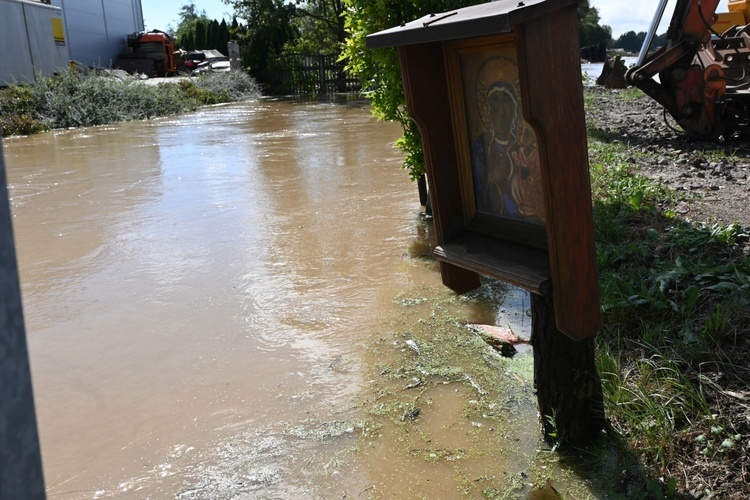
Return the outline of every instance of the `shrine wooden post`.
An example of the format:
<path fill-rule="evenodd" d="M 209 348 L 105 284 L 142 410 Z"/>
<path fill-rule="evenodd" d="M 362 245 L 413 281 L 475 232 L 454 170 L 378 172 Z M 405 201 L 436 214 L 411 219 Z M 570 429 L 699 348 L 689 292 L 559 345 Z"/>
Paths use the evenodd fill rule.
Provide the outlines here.
<path fill-rule="evenodd" d="M 601 386 L 594 362 L 594 335 L 601 325 L 578 36 L 577 0 L 502 0 L 442 13 L 435 13 L 409 23 L 367 36 L 368 48 L 398 47 L 407 110 L 420 128 L 438 245 L 434 253 L 440 262 L 443 283 L 460 294 L 478 287 L 480 273 L 528 289 L 532 294 L 535 382 L 544 432 L 549 438 L 553 431 L 564 441 L 583 443 L 598 434 L 604 423 Z"/>

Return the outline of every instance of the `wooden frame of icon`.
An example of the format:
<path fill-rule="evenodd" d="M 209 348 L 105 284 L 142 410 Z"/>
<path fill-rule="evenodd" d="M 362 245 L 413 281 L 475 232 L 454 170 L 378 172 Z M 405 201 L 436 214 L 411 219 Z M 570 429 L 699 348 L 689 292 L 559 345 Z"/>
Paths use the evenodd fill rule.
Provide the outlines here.
<path fill-rule="evenodd" d="M 505 239 L 546 249 L 545 214 L 538 146 L 535 133 L 523 116 L 519 75 L 516 57 L 516 47 L 512 34 L 495 37 L 465 40 L 446 44 L 446 65 L 457 157 L 465 220 L 467 229 L 490 235 L 502 234 Z"/>
<path fill-rule="evenodd" d="M 438 245 L 434 252 L 440 263 L 443 283 L 460 294 L 480 286 L 480 275 L 491 276 L 542 295 L 552 293 L 558 330 L 577 340 L 593 335 L 601 325 L 585 124 L 577 30 L 576 0 L 528 0 L 519 3 L 498 1 L 430 16 L 367 37 L 369 48 L 396 47 L 399 55 L 407 110 L 420 129 Z"/>

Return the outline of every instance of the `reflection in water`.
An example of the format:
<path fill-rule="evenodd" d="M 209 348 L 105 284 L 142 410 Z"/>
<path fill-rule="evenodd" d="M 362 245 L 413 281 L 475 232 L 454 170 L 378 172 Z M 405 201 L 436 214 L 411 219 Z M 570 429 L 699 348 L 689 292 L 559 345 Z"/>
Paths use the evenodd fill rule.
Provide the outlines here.
<path fill-rule="evenodd" d="M 413 265 L 408 246 L 430 245 L 429 226 L 419 219 L 416 189 L 398 168 L 401 159 L 391 145 L 400 132 L 395 124 L 376 123 L 365 106 L 268 101 L 212 108 L 180 117 L 5 140 L 4 149 L 9 175 L 48 494 L 68 499 L 119 495 L 215 498 L 245 492 L 281 497 L 300 496 L 311 488 L 330 493 L 368 490 L 368 472 L 354 467 L 345 477 L 316 465 L 316 456 L 330 458 L 354 443 L 353 423 L 360 416 L 350 400 L 360 386 L 362 350 L 396 308 L 392 298 L 414 283 L 438 284 L 440 279 L 434 265 Z M 469 320 L 492 321 L 502 313 L 482 310 Z"/>

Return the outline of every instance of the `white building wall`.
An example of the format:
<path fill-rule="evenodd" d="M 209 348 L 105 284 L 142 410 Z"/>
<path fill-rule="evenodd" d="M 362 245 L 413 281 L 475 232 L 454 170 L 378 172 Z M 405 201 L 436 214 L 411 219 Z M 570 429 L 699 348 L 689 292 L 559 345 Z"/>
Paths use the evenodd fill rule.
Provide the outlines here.
<path fill-rule="evenodd" d="M 69 57 L 68 39 L 65 35 L 65 41 L 59 45 L 55 43 L 52 22 L 52 18 L 60 18 L 60 12 L 56 9 L 33 7 L 32 9 L 28 4 L 24 7 L 26 19 L 26 23 L 29 33 L 35 35 L 29 37 L 32 60 L 35 67 L 45 71 L 55 71 L 68 66 Z M 64 30 L 64 21 L 61 24 Z"/>
<path fill-rule="evenodd" d="M 127 34 L 144 30 L 141 0 L 52 0 L 52 4 L 62 8 L 69 41 L 70 58 L 89 66 L 109 67 L 114 64 L 118 55 L 126 49 Z"/>
<path fill-rule="evenodd" d="M 0 17 L 2 24 L 0 28 L 0 47 L 3 55 L 0 59 L 0 86 L 18 83 L 29 83 L 35 81 L 35 72 L 45 75 L 49 75 L 67 66 L 69 58 L 67 34 L 65 40 L 55 44 L 52 19 L 62 19 L 62 13 L 59 8 L 42 4 L 37 2 L 18 0 L 0 0 Z"/>

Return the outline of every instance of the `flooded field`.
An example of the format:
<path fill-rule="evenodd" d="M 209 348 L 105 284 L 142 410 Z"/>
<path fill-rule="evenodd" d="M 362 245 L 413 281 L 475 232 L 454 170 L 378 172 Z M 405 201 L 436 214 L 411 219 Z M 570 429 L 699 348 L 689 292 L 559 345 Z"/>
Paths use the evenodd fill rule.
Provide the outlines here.
<path fill-rule="evenodd" d="M 431 224 L 420 212 L 416 188 L 399 168 L 401 157 L 391 146 L 400 133 L 397 125 L 375 122 L 364 102 L 323 103 L 267 101 L 209 108 L 180 117 L 88 129 L 61 131 L 4 141 L 47 491 L 49 498 L 447 498 L 459 496 L 534 496 L 553 483 L 558 491 L 587 491 L 540 448 L 531 376 L 531 355 L 501 358 L 463 323 L 498 324 L 525 335 L 529 328 L 526 295 L 492 283 L 468 298 L 455 297 L 441 286 L 438 269 L 429 258 Z"/>

